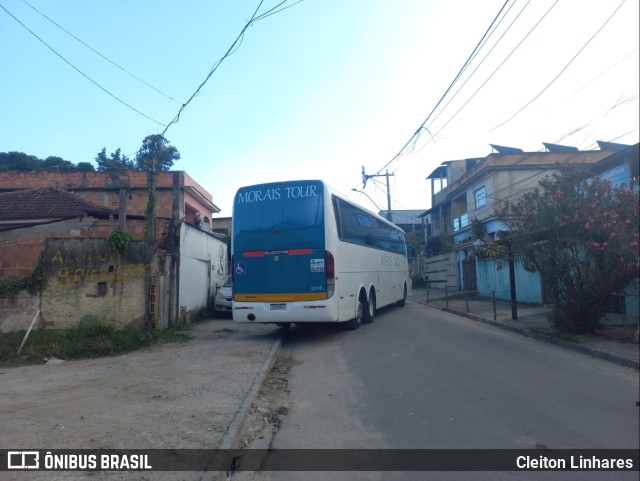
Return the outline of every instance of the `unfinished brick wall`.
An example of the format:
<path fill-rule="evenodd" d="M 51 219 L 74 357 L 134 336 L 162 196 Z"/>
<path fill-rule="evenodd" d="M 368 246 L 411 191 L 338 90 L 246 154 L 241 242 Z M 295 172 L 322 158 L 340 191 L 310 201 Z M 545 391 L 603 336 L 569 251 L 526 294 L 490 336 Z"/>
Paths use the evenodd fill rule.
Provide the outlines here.
<path fill-rule="evenodd" d="M 144 216 L 148 198 L 148 173 L 130 171 L 125 173 L 111 172 L 75 172 L 71 173 L 27 172 L 9 171 L 11 172 L 0 172 L 0 190 L 29 189 L 47 187 L 55 187 L 67 190 L 97 205 L 118 211 L 119 205 L 120 188 L 127 188 L 127 216 Z M 211 194 L 189 176 L 185 171 L 163 171 L 156 174 L 156 189 L 157 193 L 156 218 L 172 218 L 173 192 L 173 177 L 177 174 L 183 197 L 179 201 L 182 217 L 186 204 L 199 211 L 202 217 L 211 219 L 212 213 L 209 206 L 201 200 L 212 201 Z"/>
<path fill-rule="evenodd" d="M 0 279 L 4 279 L 14 277 L 23 277 L 28 276 L 37 265 L 39 253 L 43 251 L 46 234 L 28 234 L 7 239 L 0 239 Z"/>
<path fill-rule="evenodd" d="M 38 311 L 40 304 L 40 300 L 39 295 L 33 295 L 25 291 L 21 291 L 15 295 L 8 297 L 0 297 L 0 332 L 9 332 L 23 330 L 27 330 Z"/>
<path fill-rule="evenodd" d="M 117 226 L 117 221 L 109 221 L 87 218 L 69 220 L 9 231 L 0 232 L 0 279 L 28 276 L 37 265 L 39 255 L 44 249 L 46 240 L 50 238 L 106 238 Z M 128 229 L 134 234 L 143 231 L 144 227 L 140 221 L 141 226 L 132 226 Z"/>
<path fill-rule="evenodd" d="M 147 184 L 148 178 L 147 172 L 129 172 L 125 173 L 107 172 L 79 172 L 69 173 L 29 172 L 18 172 L 13 171 L 0 173 L 0 189 L 30 189 L 46 187 L 55 187 L 67 190 L 76 195 L 99 206 L 118 211 L 120 202 L 119 198 L 121 188 L 127 188 L 126 209 L 127 216 L 144 216 L 148 198 Z M 173 172 L 159 172 L 156 178 L 157 199 L 156 210 L 156 218 L 171 218 L 172 212 L 172 200 Z M 182 171 L 177 174 L 182 175 Z"/>

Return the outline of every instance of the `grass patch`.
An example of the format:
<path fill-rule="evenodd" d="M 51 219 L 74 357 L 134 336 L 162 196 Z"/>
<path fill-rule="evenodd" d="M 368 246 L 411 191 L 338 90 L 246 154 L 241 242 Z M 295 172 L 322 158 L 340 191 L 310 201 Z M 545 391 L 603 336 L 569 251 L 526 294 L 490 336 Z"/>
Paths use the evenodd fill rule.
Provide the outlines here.
<path fill-rule="evenodd" d="M 40 329 L 31 332 L 19 355 L 18 350 L 27 331 L 0 333 L 0 367 L 10 367 L 28 364 L 42 364 L 49 358 L 53 357 L 66 360 L 95 358 L 116 355 L 133 351 L 164 343 L 187 341 L 191 337 L 188 333 L 189 328 L 183 327 L 161 330 L 145 330 L 138 328 L 117 329 L 110 325 L 95 321 L 79 323 L 75 328 L 59 330 Z"/>

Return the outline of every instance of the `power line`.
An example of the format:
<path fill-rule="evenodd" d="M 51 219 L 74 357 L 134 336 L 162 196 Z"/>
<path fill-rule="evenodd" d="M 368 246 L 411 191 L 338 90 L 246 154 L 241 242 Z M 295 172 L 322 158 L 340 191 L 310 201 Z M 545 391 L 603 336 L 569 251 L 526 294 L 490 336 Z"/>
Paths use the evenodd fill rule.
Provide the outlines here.
<path fill-rule="evenodd" d="M 496 68 L 491 74 L 469 98 L 447 121 L 444 125 L 438 129 L 434 135 L 436 136 L 457 116 L 478 93 L 504 65 L 511 57 L 515 52 L 533 32 L 547 16 L 556 5 L 558 4 L 559 0 L 556 0 L 551 6 L 522 39 Z M 420 150 L 425 146 L 430 142 L 426 142 L 421 148 Z M 432 122 L 429 127 L 434 123 Z"/>
<path fill-rule="evenodd" d="M 241 43 L 247 29 L 255 22 L 280 12 L 301 2 L 301 0 L 287 7 L 282 8 L 278 10 L 277 9 L 289 0 L 282 0 L 279 4 L 260 15 L 257 14 L 262 5 L 265 0 L 261 0 L 251 17 L 247 22 L 221 59 L 215 62 L 206 77 L 186 102 L 182 104 L 178 112 L 173 119 L 166 126 L 162 133 L 163 137 L 171 125 L 179 122 L 180 116 L 183 111 L 199 93 L 204 86 L 226 58 L 227 58 L 235 52 L 239 46 L 235 47 L 239 42 Z"/>
<path fill-rule="evenodd" d="M 576 90 L 564 99 L 561 101 L 563 102 L 567 100 L 576 94 L 607 73 L 625 60 L 633 54 L 638 52 L 638 47 L 610 66 L 600 73 L 595 77 L 578 89 Z"/>
<path fill-rule="evenodd" d="M 567 69 L 580 54 L 602 30 L 609 22 L 627 0 L 623 0 L 604 23 L 573 57 L 557 75 L 552 79 L 550 83 L 546 86 L 534 97 L 508 119 L 491 129 L 490 133 L 508 123 L 527 107 L 541 96 Z"/>
<path fill-rule="evenodd" d="M 466 69 L 474 56 L 500 16 L 502 12 L 510 0 L 506 0 L 478 43 L 477 44 L 453 80 L 443 94 L 432 110 L 415 132 L 394 157 L 376 172 L 379 173 L 395 160 L 400 157 L 402 153 L 413 140 L 420 135 L 425 125 L 441 103 L 459 79 L 462 74 Z"/>
<path fill-rule="evenodd" d="M 639 94 L 638 92 L 632 96 L 622 100 L 618 100 L 615 104 L 608 108 L 602 115 L 587 122 L 567 132 L 553 143 L 557 143 L 561 141 L 566 138 L 576 134 L 582 130 L 593 124 L 595 121 L 605 117 L 612 111 L 618 107 L 629 103 L 638 98 Z M 590 147 L 594 146 L 596 144 L 591 144 Z"/>
<path fill-rule="evenodd" d="M 511 28 L 529 5 L 532 2 L 529 0 L 516 16 L 491 48 L 464 82 L 455 93 L 443 107 L 440 111 L 431 121 L 431 122 L 427 128 L 431 127 L 444 111 L 471 79 L 480 67 L 498 45 Z M 504 14 L 487 40 L 491 37 L 515 5 L 515 1 Z M 483 87 L 486 82 L 486 80 L 477 91 L 473 95 L 479 91 Z"/>
<path fill-rule="evenodd" d="M 276 11 L 277 8 L 282 5 L 286 3 L 287 3 L 288 0 L 283 0 L 282 2 L 266 12 L 257 17 L 255 20 L 256 21 L 262 20 L 270 16 L 274 15 L 294 6 L 304 1 L 305 0 L 299 0 L 292 4 Z"/>
<path fill-rule="evenodd" d="M 64 28 L 49 17 L 24 0 L 21 1 L 61 30 L 98 55 L 102 58 L 130 76 L 153 90 L 176 103 L 180 104 L 180 102 L 169 95 L 161 91 L 152 85 L 143 80 L 111 60 L 76 36 Z"/>
<path fill-rule="evenodd" d="M 0 7 L 18 23 L 63 61 L 96 86 L 120 103 L 135 112 L 149 120 L 159 125 L 165 125 L 138 110 L 115 95 L 99 84 L 71 63 L 36 34 L 10 12 L 0 3 Z"/>

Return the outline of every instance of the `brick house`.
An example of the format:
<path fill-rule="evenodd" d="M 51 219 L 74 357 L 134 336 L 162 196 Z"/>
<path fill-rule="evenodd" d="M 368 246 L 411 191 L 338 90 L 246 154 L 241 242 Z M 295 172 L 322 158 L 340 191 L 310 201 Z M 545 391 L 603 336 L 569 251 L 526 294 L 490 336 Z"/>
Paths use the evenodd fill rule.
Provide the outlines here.
<path fill-rule="evenodd" d="M 45 269 L 50 285 L 61 287 L 57 292 L 48 288 L 35 299 L 23 292 L 16 298 L 0 300 L 0 330 L 23 329 L 25 319 L 33 317 L 33 308 L 21 311 L 21 303 L 27 306 L 38 305 L 46 322 L 59 327 L 69 326 L 96 312 L 118 312 L 116 321 L 122 325 L 145 322 L 148 327 L 165 327 L 179 319 L 186 320 L 193 313 L 205 309 L 217 286 L 227 275 L 227 246 L 211 232 L 212 214 L 220 211 L 207 191 L 183 171 L 158 172 L 155 176 L 156 203 L 153 214 L 148 219 L 145 212 L 150 198 L 149 175 L 145 172 L 85 172 L 64 173 L 0 171 L 0 279 L 26 276 L 37 266 L 39 254 L 45 251 Z M 130 233 L 136 241 L 150 241 L 136 258 L 115 261 L 110 256 L 109 243 L 103 241 L 117 228 Z M 66 301 L 67 308 L 59 308 Z"/>
<path fill-rule="evenodd" d="M 52 237 L 106 237 L 112 228 L 103 222 L 113 218 L 115 212 L 95 205 L 63 190 L 51 187 L 0 193 L 0 279 L 28 276 L 35 266 L 46 239 Z"/>
<path fill-rule="evenodd" d="M 81 200 L 85 200 L 97 209 L 113 212 L 111 225 L 105 224 L 101 233 L 85 231 L 75 232 L 74 236 L 89 237 L 106 237 L 115 227 L 119 227 L 134 236 L 135 240 L 143 240 L 145 233 L 145 210 L 149 199 L 148 190 L 149 177 L 147 172 L 81 172 L 65 173 L 8 171 L 0 173 L 0 193 L 14 192 L 18 190 L 39 189 L 50 187 L 66 191 Z M 199 216 L 203 231 L 211 231 L 211 215 L 221 211 L 212 201 L 212 196 L 184 171 L 163 171 L 156 174 L 155 240 L 160 242 L 162 247 L 171 247 L 166 245 L 170 229 L 177 231 L 178 224 L 184 222 L 194 225 Z M 37 261 L 37 254 L 34 258 L 22 260 L 26 268 L 32 269 Z M 0 266 L 4 264 L 4 259 L 12 256 L 8 251 L 0 250 Z M 15 275 L 0 271 L 0 279 Z M 0 222 L 6 219 L 0 218 Z"/>

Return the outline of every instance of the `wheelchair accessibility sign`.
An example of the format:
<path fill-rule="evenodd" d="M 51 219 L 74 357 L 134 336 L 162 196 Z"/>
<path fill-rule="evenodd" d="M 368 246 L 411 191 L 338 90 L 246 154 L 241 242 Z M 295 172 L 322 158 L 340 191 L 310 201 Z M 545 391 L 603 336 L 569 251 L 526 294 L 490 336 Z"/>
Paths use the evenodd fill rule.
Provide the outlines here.
<path fill-rule="evenodd" d="M 243 262 L 235 262 L 234 265 L 234 271 L 235 275 L 242 275 L 246 274 L 246 264 Z"/>

